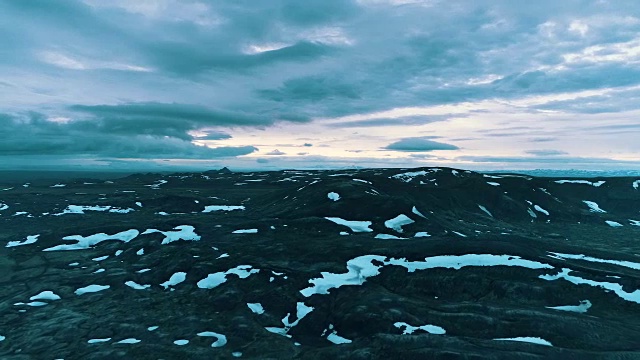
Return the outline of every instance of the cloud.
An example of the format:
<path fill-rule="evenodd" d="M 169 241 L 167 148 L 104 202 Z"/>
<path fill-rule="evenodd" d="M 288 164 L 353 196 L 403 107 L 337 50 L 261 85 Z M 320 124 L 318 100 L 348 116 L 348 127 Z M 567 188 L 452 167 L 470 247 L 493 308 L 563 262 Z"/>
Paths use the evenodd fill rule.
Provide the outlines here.
<path fill-rule="evenodd" d="M 425 138 L 418 137 L 416 138 L 405 138 L 390 144 L 385 147 L 385 149 L 390 150 L 410 152 L 424 152 L 438 150 L 458 150 L 459 148 L 454 145 L 429 140 Z"/>
<path fill-rule="evenodd" d="M 185 140 L 189 140 L 193 137 L 187 132 L 205 127 L 216 126 L 255 126 L 272 124 L 274 120 L 260 115 L 211 109 L 203 106 L 187 104 L 163 103 L 130 103 L 115 105 L 73 105 L 68 108 L 77 113 L 89 115 L 89 121 L 84 121 L 76 125 L 109 133 L 158 135 L 175 137 Z"/>
<path fill-rule="evenodd" d="M 224 132 L 208 131 L 207 130 L 206 135 L 198 136 L 195 138 L 198 140 L 221 140 L 230 139 L 231 137 L 232 136 Z"/>
<path fill-rule="evenodd" d="M 563 152 L 565 130 L 588 135 L 594 140 L 571 149 L 571 154 L 619 153 L 636 151 L 617 137 L 631 138 L 640 108 L 640 54 L 640 19 L 628 11 L 630 2 L 542 0 L 528 5 L 484 0 L 437 1 L 423 0 L 377 0 L 239 1 L 161 0 L 153 1 L 33 0 L 0 2 L 0 31 L 3 35 L 1 63 L 0 107 L 14 118 L 3 133 L 3 148 L 17 154 L 48 150 L 61 154 L 104 154 L 145 157 L 170 153 L 187 158 L 217 156 L 213 150 L 191 144 L 194 135 L 208 130 L 210 134 L 197 140 L 226 140 L 235 147 L 253 146 L 240 135 L 249 127 L 259 129 L 274 127 L 293 138 L 306 130 L 314 135 L 312 153 L 324 139 L 333 139 L 341 128 L 385 129 L 384 139 L 435 132 L 449 139 L 468 138 L 466 153 L 498 153 L 496 138 L 514 137 L 531 142 L 564 140 L 553 145 Z M 435 145 L 404 139 L 388 146 L 400 151 L 431 151 Z M 536 129 L 477 131 L 495 127 L 495 121 L 536 123 Z M 351 135 L 331 144 L 336 153 L 347 150 L 358 138 Z M 361 142 L 355 148 L 373 152 L 379 144 Z M 539 121 L 558 114 L 567 116 L 556 123 Z M 51 124 L 53 118 L 68 119 L 66 123 Z M 295 143 L 294 139 L 281 139 L 282 143 Z"/>
<path fill-rule="evenodd" d="M 269 155 L 276 156 L 285 155 L 286 153 L 281 151 L 277 149 L 274 150 L 269 152 L 264 155 Z"/>
<path fill-rule="evenodd" d="M 258 150 L 252 146 L 220 147 L 212 148 L 195 145 L 186 139 L 159 134 L 125 131 L 121 132 L 113 131 L 107 131 L 90 121 L 52 122 L 41 114 L 35 113 L 21 116 L 0 114 L 0 136 L 3 140 L 0 144 L 0 154 L 8 156 L 40 155 L 79 156 L 97 156 L 119 158 L 182 158 L 201 159 L 242 156 Z"/>
<path fill-rule="evenodd" d="M 568 153 L 564 151 L 558 150 L 553 150 L 549 149 L 543 150 L 545 149 L 542 149 L 538 150 L 528 150 L 524 152 L 531 155 L 540 156 L 550 156 L 567 155 Z"/>
<path fill-rule="evenodd" d="M 411 125 L 422 125 L 436 122 L 450 120 L 453 116 L 460 117 L 466 117 L 469 115 L 458 114 L 457 116 L 453 114 L 447 114 L 443 115 L 419 116 L 409 116 L 394 118 L 385 118 L 361 120 L 340 122 L 335 123 L 328 125 L 331 127 L 341 128 L 364 127 L 396 126 Z"/>

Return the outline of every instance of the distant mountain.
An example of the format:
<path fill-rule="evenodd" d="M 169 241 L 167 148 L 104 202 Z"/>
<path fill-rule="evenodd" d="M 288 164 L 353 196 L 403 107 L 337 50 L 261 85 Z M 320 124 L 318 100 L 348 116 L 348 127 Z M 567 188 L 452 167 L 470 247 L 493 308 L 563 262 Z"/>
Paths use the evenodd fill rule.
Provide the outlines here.
<path fill-rule="evenodd" d="M 136 174 L 116 179 L 36 179 L 19 183 L 0 183 L 0 317 L 0 359 L 211 359 L 220 358 L 287 359 L 640 359 L 640 176 L 560 177 L 536 177 L 529 174 L 481 173 L 450 168 L 362 169 L 319 171 L 230 172 L 227 168 L 200 173 Z"/>

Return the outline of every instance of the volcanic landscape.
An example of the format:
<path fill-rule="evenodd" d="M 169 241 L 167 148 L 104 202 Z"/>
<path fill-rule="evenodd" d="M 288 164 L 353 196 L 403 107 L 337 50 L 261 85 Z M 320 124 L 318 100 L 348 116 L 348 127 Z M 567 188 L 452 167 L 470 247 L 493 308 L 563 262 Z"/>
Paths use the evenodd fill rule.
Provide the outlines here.
<path fill-rule="evenodd" d="M 15 359 L 533 359 L 640 359 L 640 179 L 627 177 L 579 178 L 549 178 L 515 174 L 486 174 L 449 168 L 377 169 L 316 171 L 234 172 L 224 169 L 201 173 L 137 174 L 110 180 L 88 178 L 0 182 L 0 359 Z"/>

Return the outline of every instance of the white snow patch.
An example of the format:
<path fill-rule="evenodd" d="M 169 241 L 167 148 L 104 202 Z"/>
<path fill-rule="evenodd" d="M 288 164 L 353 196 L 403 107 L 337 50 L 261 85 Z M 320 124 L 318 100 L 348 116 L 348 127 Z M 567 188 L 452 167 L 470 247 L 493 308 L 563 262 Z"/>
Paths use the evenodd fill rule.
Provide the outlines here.
<path fill-rule="evenodd" d="M 149 271 L 152 269 L 146 268 L 136 271 L 136 273 L 144 273 Z"/>
<path fill-rule="evenodd" d="M 409 335 L 414 333 L 415 331 L 420 330 L 427 332 L 427 333 L 441 335 L 446 333 L 445 329 L 441 327 L 433 325 L 412 326 L 404 322 L 397 322 L 393 325 L 399 329 L 405 328 L 403 331 L 403 335 Z"/>
<path fill-rule="evenodd" d="M 97 261 L 98 262 L 106 259 L 109 258 L 109 255 L 107 255 L 103 256 L 94 258 L 92 258 L 93 261 Z"/>
<path fill-rule="evenodd" d="M 391 240 L 395 240 L 408 239 L 389 234 L 384 234 L 380 233 L 382 234 L 377 234 L 375 237 L 375 239 Z"/>
<path fill-rule="evenodd" d="M 125 284 L 126 285 L 134 289 L 139 290 L 143 290 L 148 288 L 152 286 L 148 284 L 142 285 L 141 285 L 133 281 L 126 281 Z"/>
<path fill-rule="evenodd" d="M 256 314 L 263 314 L 265 311 L 261 303 L 247 303 L 247 305 L 252 312 Z"/>
<path fill-rule="evenodd" d="M 421 217 L 425 219 L 427 219 L 427 217 L 420 212 L 414 205 L 412 208 L 412 213 Z"/>
<path fill-rule="evenodd" d="M 542 213 L 548 216 L 550 215 L 548 211 L 542 208 L 538 205 L 534 205 L 534 209 L 537 211 Z"/>
<path fill-rule="evenodd" d="M 340 274 L 325 272 L 320 273 L 322 277 L 308 280 L 311 286 L 300 291 L 304 297 L 308 297 L 315 294 L 329 294 L 328 290 L 347 285 L 362 285 L 367 278 L 379 275 L 379 270 L 386 265 L 403 266 L 410 272 L 435 268 L 445 268 L 458 269 L 468 266 L 514 266 L 534 269 L 553 268 L 553 266 L 533 261 L 522 259 L 518 256 L 482 254 L 467 254 L 463 255 L 446 255 L 429 257 L 422 261 L 409 261 L 403 258 L 399 259 L 392 258 L 388 260 L 385 256 L 377 255 L 363 255 L 347 261 L 347 272 Z M 381 265 L 372 264 L 374 260 L 383 264 Z"/>
<path fill-rule="evenodd" d="M 344 338 L 344 337 L 337 335 L 337 331 L 334 330 L 334 331 L 327 336 L 327 340 L 335 344 L 345 344 L 352 343 L 352 340 Z"/>
<path fill-rule="evenodd" d="M 111 287 L 108 285 L 97 285 L 93 284 L 80 288 L 79 288 L 73 292 L 77 295 L 82 295 L 88 293 L 93 293 L 102 291 L 107 289 Z"/>
<path fill-rule="evenodd" d="M 59 245 L 42 250 L 46 251 L 77 250 L 88 249 L 101 242 L 109 240 L 118 240 L 127 243 L 139 235 L 139 230 L 132 229 L 111 235 L 100 233 L 84 237 L 80 235 L 73 235 L 64 237 L 63 240 L 74 240 L 78 242 L 75 244 L 67 244 Z"/>
<path fill-rule="evenodd" d="M 10 207 L 7 204 L 0 202 L 0 211 L 2 211 L 7 209 Z"/>
<path fill-rule="evenodd" d="M 97 205 L 93 206 L 75 205 L 69 205 L 60 213 L 51 214 L 54 216 L 59 216 L 67 214 L 85 214 L 85 211 L 94 211 L 103 212 L 107 211 L 111 213 L 129 213 L 135 210 L 131 208 L 126 208 L 126 209 L 109 206 L 101 206 Z"/>
<path fill-rule="evenodd" d="M 402 226 L 414 223 L 415 221 L 403 214 L 400 214 L 394 218 L 386 221 L 384 223 L 386 227 L 394 230 L 400 233 L 404 232 L 403 231 Z"/>
<path fill-rule="evenodd" d="M 142 203 L 140 202 L 135 202 L 135 204 L 139 207 L 143 207 Z"/>
<path fill-rule="evenodd" d="M 542 345 L 549 346 L 553 346 L 550 342 L 538 337 L 517 337 L 513 338 L 497 338 L 492 340 L 501 341 L 511 341 L 524 342 Z"/>
<path fill-rule="evenodd" d="M 485 182 L 488 184 L 492 186 L 499 186 L 502 184 L 495 182 Z"/>
<path fill-rule="evenodd" d="M 601 181 L 593 182 L 585 180 L 556 180 L 555 183 L 562 184 L 568 183 L 577 184 L 585 184 L 590 185 L 595 187 L 599 187 L 605 183 L 607 181 Z"/>
<path fill-rule="evenodd" d="M 197 334 L 198 336 L 205 337 L 215 337 L 218 339 L 213 343 L 212 343 L 211 347 L 221 347 L 227 344 L 227 339 L 225 335 L 218 333 L 210 331 L 205 331 Z"/>
<path fill-rule="evenodd" d="M 430 169 L 430 171 L 426 171 L 408 172 L 397 174 L 390 177 L 391 178 L 399 180 L 408 183 L 412 181 L 415 177 L 428 175 L 427 174 L 430 172 L 436 172 L 443 170 L 442 169 L 434 168 L 435 169 Z"/>
<path fill-rule="evenodd" d="M 66 184 L 56 184 L 49 187 L 53 188 L 57 188 L 66 187 Z"/>
<path fill-rule="evenodd" d="M 566 259 L 574 259 L 581 260 L 598 263 L 606 263 L 629 268 L 637 270 L 640 270 L 640 263 L 633 262 L 627 261 L 614 260 L 602 259 L 588 256 L 581 254 L 569 254 L 549 252 L 559 258 Z"/>
<path fill-rule="evenodd" d="M 614 227 L 623 227 L 623 225 L 619 223 L 614 221 L 606 220 L 605 223 L 607 223 L 609 226 Z"/>
<path fill-rule="evenodd" d="M 211 289 L 216 287 L 226 282 L 227 280 L 227 275 L 232 274 L 236 275 L 243 279 L 248 277 L 253 274 L 257 273 L 261 270 L 257 269 L 253 269 L 251 265 L 240 265 L 236 267 L 231 269 L 230 269 L 225 272 L 219 272 L 210 274 L 205 278 L 197 282 L 197 286 L 202 289 Z"/>
<path fill-rule="evenodd" d="M 548 306 L 546 308 L 562 311 L 574 312 L 579 313 L 586 313 L 588 309 L 592 307 L 591 301 L 587 300 L 583 300 L 582 302 L 581 300 L 579 305 L 574 305 L 556 306 L 552 307 Z"/>
<path fill-rule="evenodd" d="M 306 316 L 314 310 L 314 308 L 306 305 L 302 302 L 297 302 L 296 309 L 296 321 L 291 322 L 289 318 L 292 315 L 289 313 L 281 320 L 284 326 L 283 328 L 275 327 L 264 327 L 267 331 L 281 335 L 290 338 L 292 336 L 288 334 L 289 330 L 294 327 Z"/>
<path fill-rule="evenodd" d="M 239 229 L 232 232 L 234 234 L 251 234 L 258 233 L 258 229 Z"/>
<path fill-rule="evenodd" d="M 371 182 L 361 179 L 357 179 L 355 178 L 351 180 L 364 183 L 371 184 L 372 184 Z"/>
<path fill-rule="evenodd" d="M 584 200 L 582 201 L 589 207 L 591 212 L 602 213 L 606 213 L 606 211 L 602 210 L 596 202 Z"/>
<path fill-rule="evenodd" d="M 431 235 L 426 232 L 415 232 L 417 233 L 413 236 L 416 237 L 430 237 Z"/>
<path fill-rule="evenodd" d="M 492 213 L 485 207 L 481 205 L 478 204 L 478 206 L 480 209 L 491 217 L 493 217 Z"/>
<path fill-rule="evenodd" d="M 101 268 L 93 272 L 94 274 L 99 273 L 103 273 L 101 272 L 107 271 L 105 269 Z"/>
<path fill-rule="evenodd" d="M 634 226 L 640 226 L 640 221 L 636 220 L 633 220 L 629 219 L 630 224 Z"/>
<path fill-rule="evenodd" d="M 338 201 L 340 199 L 340 195 L 337 193 L 333 192 L 329 192 L 327 195 L 328 198 L 333 201 Z"/>
<path fill-rule="evenodd" d="M 346 226 L 350 228 L 354 232 L 371 232 L 374 231 L 368 227 L 373 223 L 370 221 L 355 221 L 345 220 L 341 218 L 335 217 L 324 217 L 328 220 L 340 225 Z"/>
<path fill-rule="evenodd" d="M 451 232 L 459 236 L 463 237 L 467 237 L 467 235 L 461 233 L 456 231 L 453 231 Z"/>
<path fill-rule="evenodd" d="M 164 286 L 165 290 L 172 286 L 174 286 L 185 281 L 186 277 L 186 273 L 184 272 L 176 272 L 166 281 L 160 284 L 160 286 Z"/>
<path fill-rule="evenodd" d="M 51 291 L 46 290 L 48 291 L 43 291 L 31 297 L 30 296 L 30 300 L 56 300 L 60 300 L 61 298 L 60 296 Z"/>
<path fill-rule="evenodd" d="M 632 185 L 634 189 L 638 190 L 640 187 L 640 180 L 637 180 L 633 182 Z"/>
<path fill-rule="evenodd" d="M 154 331 L 160 327 L 158 326 L 151 326 L 146 329 L 149 331 Z"/>
<path fill-rule="evenodd" d="M 21 246 L 35 243 L 40 235 L 41 234 L 36 234 L 38 235 L 33 235 L 27 236 L 26 240 L 22 241 L 9 241 L 6 245 L 7 248 L 12 247 Z"/>
<path fill-rule="evenodd" d="M 117 342 L 115 343 L 117 344 L 133 344 L 140 343 L 141 341 L 141 340 L 134 338 L 129 338 L 121 340 Z"/>
<path fill-rule="evenodd" d="M 159 179 L 161 180 L 157 180 L 154 184 L 148 185 L 143 185 L 149 187 L 153 189 L 159 189 L 160 186 L 167 183 L 167 181 L 165 180 Z"/>
<path fill-rule="evenodd" d="M 585 284 L 595 287 L 599 287 L 614 292 L 618 296 L 623 299 L 631 302 L 640 303 L 640 290 L 636 290 L 632 292 L 628 292 L 624 291 L 622 285 L 617 283 L 605 282 L 601 282 L 582 278 L 568 274 L 573 270 L 564 267 L 561 272 L 555 275 L 540 275 L 539 278 L 545 280 L 551 281 L 560 279 L 564 279 L 576 285 Z"/>
<path fill-rule="evenodd" d="M 139 255 L 140 256 L 144 254 L 144 248 L 139 249 L 136 253 L 136 255 Z"/>
<path fill-rule="evenodd" d="M 532 218 L 537 218 L 537 216 L 535 212 L 529 208 L 527 208 L 527 211 Z"/>
<path fill-rule="evenodd" d="M 201 212 L 206 213 L 217 211 L 228 211 L 241 210 L 245 210 L 245 206 L 241 206 L 223 205 L 207 205 L 209 206 L 205 206 L 204 210 Z"/>
<path fill-rule="evenodd" d="M 86 342 L 90 344 L 99 343 L 107 342 L 111 340 L 111 338 L 99 338 L 95 339 L 90 339 Z"/>
<path fill-rule="evenodd" d="M 189 342 L 189 340 L 183 339 L 178 339 L 180 340 L 176 340 L 173 342 L 175 345 L 182 346 L 187 345 Z"/>
<path fill-rule="evenodd" d="M 118 250 L 114 253 L 114 257 L 115 255 L 116 257 L 121 255 L 123 252 L 123 250 Z"/>
<path fill-rule="evenodd" d="M 166 232 L 155 229 L 148 229 L 143 232 L 142 235 L 146 234 L 155 233 L 162 233 L 165 237 L 161 244 L 169 244 L 169 243 L 181 240 L 188 241 L 198 241 L 202 238 L 195 233 L 195 227 L 188 225 L 181 225 L 174 227 L 174 231 L 166 231 Z"/>

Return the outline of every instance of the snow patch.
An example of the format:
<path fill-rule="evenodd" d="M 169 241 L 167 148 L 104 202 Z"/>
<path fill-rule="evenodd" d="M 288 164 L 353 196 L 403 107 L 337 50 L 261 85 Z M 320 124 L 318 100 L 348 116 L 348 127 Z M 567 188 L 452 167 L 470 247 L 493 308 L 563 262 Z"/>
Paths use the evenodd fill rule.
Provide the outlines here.
<path fill-rule="evenodd" d="M 425 219 L 427 219 L 427 217 L 420 212 L 415 206 L 413 206 L 412 211 L 412 213 L 421 217 Z"/>
<path fill-rule="evenodd" d="M 389 234 L 377 234 L 375 237 L 375 239 L 389 240 L 397 240 L 408 239 Z"/>
<path fill-rule="evenodd" d="M 548 306 L 546 308 L 555 310 L 571 312 L 582 313 L 586 313 L 588 309 L 592 307 L 591 301 L 587 300 L 583 300 L 582 302 L 581 300 L 579 305 L 574 305 L 556 306 L 552 307 Z"/>
<path fill-rule="evenodd" d="M 125 284 L 126 285 L 134 289 L 139 290 L 143 290 L 148 288 L 152 286 L 148 284 L 142 285 L 141 285 L 133 281 L 126 281 Z"/>
<path fill-rule="evenodd" d="M 54 251 L 77 250 L 88 249 L 96 245 L 101 242 L 109 240 L 118 240 L 127 243 L 139 235 L 139 230 L 132 229 L 111 235 L 100 233 L 88 236 L 74 235 L 64 237 L 63 240 L 74 240 L 78 242 L 74 244 L 64 244 L 45 249 L 42 251 Z"/>
<path fill-rule="evenodd" d="M 241 206 L 223 205 L 209 205 L 204 207 L 206 208 L 201 212 L 206 213 L 217 211 L 230 211 L 241 210 L 245 210 L 245 206 Z"/>
<path fill-rule="evenodd" d="M 619 223 L 614 221 L 606 220 L 605 223 L 607 223 L 609 226 L 614 227 L 623 227 L 623 225 Z"/>
<path fill-rule="evenodd" d="M 73 292 L 77 295 L 82 295 L 88 293 L 93 293 L 102 291 L 107 289 L 111 287 L 108 285 L 97 285 L 93 284 L 85 287 L 79 288 Z"/>
<path fill-rule="evenodd" d="M 553 346 L 550 342 L 538 337 L 517 337 L 513 338 L 497 338 L 492 340 L 501 341 L 509 341 L 524 342 L 542 345 L 549 346 Z"/>
<path fill-rule="evenodd" d="M 534 209 L 537 211 L 542 213 L 548 216 L 550 215 L 548 211 L 542 208 L 538 205 L 534 205 Z"/>
<path fill-rule="evenodd" d="M 633 262 L 627 261 L 614 260 L 602 259 L 588 256 L 581 254 L 569 254 L 550 252 L 550 253 L 559 258 L 566 259 L 572 259 L 581 260 L 598 263 L 605 263 L 625 267 L 637 270 L 640 270 L 640 263 Z"/>
<path fill-rule="evenodd" d="M 393 325 L 399 329 L 405 328 L 403 331 L 403 335 L 408 335 L 413 334 L 416 330 L 421 330 L 431 334 L 441 335 L 446 333 L 445 329 L 441 327 L 433 325 L 412 326 L 404 322 L 397 322 Z"/>
<path fill-rule="evenodd" d="M 337 201 L 341 198 L 339 194 L 334 192 L 329 192 L 327 195 L 328 198 L 333 201 Z"/>
<path fill-rule="evenodd" d="M 240 229 L 232 232 L 234 234 L 251 234 L 258 233 L 258 229 Z"/>
<path fill-rule="evenodd" d="M 632 292 L 627 292 L 623 290 L 623 286 L 617 283 L 603 282 L 586 279 L 576 276 L 570 275 L 571 269 L 563 268 L 562 271 L 555 275 L 540 275 L 539 278 L 545 280 L 552 281 L 560 279 L 563 279 L 577 285 L 584 284 L 614 292 L 617 296 L 627 301 L 638 303 L 640 304 L 640 290 L 636 290 Z"/>
<path fill-rule="evenodd" d="M 215 337 L 217 338 L 215 342 L 213 343 L 212 343 L 211 347 L 221 347 L 227 344 L 227 339 L 225 335 L 218 333 L 210 331 L 206 331 L 202 332 L 196 334 L 199 336 L 204 337 Z"/>
<path fill-rule="evenodd" d="M 606 213 L 606 211 L 602 210 L 596 202 L 584 200 L 582 201 L 589 207 L 591 212 L 602 213 Z"/>
<path fill-rule="evenodd" d="M 371 232 L 374 231 L 368 227 L 373 223 L 370 221 L 351 221 L 336 217 L 324 217 L 328 220 L 340 225 L 346 226 L 350 228 L 354 232 Z"/>
<path fill-rule="evenodd" d="M 437 268 L 443 268 L 458 269 L 469 266 L 513 266 L 534 269 L 554 268 L 553 266 L 534 261 L 523 259 L 517 256 L 505 255 L 477 254 L 468 254 L 464 255 L 446 255 L 429 257 L 422 261 L 409 261 L 403 258 L 399 259 L 392 258 L 388 260 L 385 256 L 377 255 L 363 255 L 347 261 L 347 273 L 335 274 L 323 271 L 320 278 L 315 278 L 307 281 L 313 285 L 300 291 L 303 296 L 308 297 L 315 294 L 328 294 L 330 289 L 337 288 L 347 285 L 363 285 L 367 278 L 379 275 L 379 271 L 383 266 L 390 265 L 405 267 L 408 272 Z M 374 260 L 382 265 L 373 264 Z"/>
<path fill-rule="evenodd" d="M 35 243 L 40 235 L 41 234 L 36 234 L 38 235 L 33 235 L 27 236 L 26 240 L 22 241 L 9 241 L 6 245 L 7 248 L 12 247 L 21 246 Z"/>
<path fill-rule="evenodd" d="M 169 288 L 185 281 L 186 279 L 186 273 L 184 272 L 176 272 L 166 281 L 158 285 L 165 287 L 165 290 Z"/>
<path fill-rule="evenodd" d="M 481 205 L 478 204 L 478 206 L 480 209 L 491 217 L 493 217 L 492 213 L 485 207 Z"/>
<path fill-rule="evenodd" d="M 53 292 L 46 290 L 48 291 L 43 291 L 29 298 L 33 301 L 36 300 L 50 300 L 52 301 L 61 299 L 61 297 Z"/>
<path fill-rule="evenodd" d="M 403 231 L 402 226 L 414 223 L 415 221 L 403 214 L 400 214 L 394 218 L 386 221 L 384 223 L 386 227 L 394 230 L 400 233 L 404 232 Z"/>
<path fill-rule="evenodd" d="M 418 237 L 430 237 L 431 235 L 426 232 L 415 232 L 417 233 L 413 236 L 417 238 Z"/>
<path fill-rule="evenodd" d="M 198 288 L 205 289 L 211 289 L 216 287 L 226 282 L 227 280 L 227 275 L 233 274 L 237 276 L 242 279 L 246 278 L 253 274 L 257 273 L 261 270 L 257 269 L 253 269 L 251 265 L 240 265 L 236 267 L 231 269 L 230 269 L 225 272 L 219 272 L 210 274 L 205 278 L 197 282 Z"/>
<path fill-rule="evenodd" d="M 585 184 L 590 185 L 595 187 L 599 187 L 605 183 L 607 182 L 605 181 L 601 181 L 593 182 L 585 180 L 556 180 L 555 183 L 562 184 L 568 183 L 575 184 Z"/>
<path fill-rule="evenodd" d="M 162 233 L 165 237 L 161 244 L 169 244 L 169 243 L 181 240 L 188 241 L 198 241 L 202 238 L 195 233 L 195 227 L 188 225 L 180 225 L 173 228 L 177 231 L 166 231 L 166 232 L 155 229 L 148 229 L 143 232 L 142 235 L 146 234 L 155 233 Z"/>
<path fill-rule="evenodd" d="M 247 305 L 252 312 L 256 314 L 263 314 L 265 311 L 261 303 L 247 303 Z"/>

